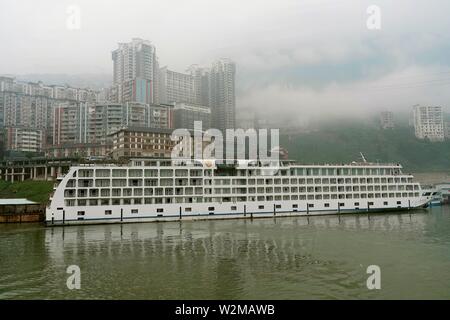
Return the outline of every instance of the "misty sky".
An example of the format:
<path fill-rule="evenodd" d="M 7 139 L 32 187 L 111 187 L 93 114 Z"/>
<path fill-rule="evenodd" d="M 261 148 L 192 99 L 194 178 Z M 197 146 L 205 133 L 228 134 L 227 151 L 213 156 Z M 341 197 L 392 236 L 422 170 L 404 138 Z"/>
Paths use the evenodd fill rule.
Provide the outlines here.
<path fill-rule="evenodd" d="M 387 0 L 383 1 L 345 0 L 283 0 L 273 1 L 251 0 L 164 0 L 160 1 L 116 0 L 0 0 L 0 74 L 61 73 L 112 74 L 111 52 L 119 43 L 138 37 L 150 40 L 156 46 L 161 66 L 167 65 L 177 71 L 183 71 L 191 64 L 209 65 L 216 58 L 229 57 L 237 63 L 238 108 L 259 110 L 294 111 L 298 118 L 313 114 L 333 114 L 345 111 L 360 114 L 376 110 L 406 110 L 416 103 L 440 105 L 446 107 L 450 105 L 450 2 L 446 0 Z M 66 26 L 67 6 L 77 4 L 81 10 L 81 29 L 69 30 Z M 373 4 L 381 7 L 381 30 L 367 30 L 367 7 Z"/>

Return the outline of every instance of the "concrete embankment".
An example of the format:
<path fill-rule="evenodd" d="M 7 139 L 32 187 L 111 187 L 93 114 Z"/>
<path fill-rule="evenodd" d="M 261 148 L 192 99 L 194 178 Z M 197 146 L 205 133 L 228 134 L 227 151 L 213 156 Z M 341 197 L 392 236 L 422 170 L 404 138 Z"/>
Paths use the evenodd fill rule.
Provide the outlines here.
<path fill-rule="evenodd" d="M 14 204 L 16 205 L 0 205 L 0 223 L 15 223 L 36 222 L 40 222 L 44 221 L 45 217 L 45 205 L 41 204 L 30 204 L 20 205 Z"/>

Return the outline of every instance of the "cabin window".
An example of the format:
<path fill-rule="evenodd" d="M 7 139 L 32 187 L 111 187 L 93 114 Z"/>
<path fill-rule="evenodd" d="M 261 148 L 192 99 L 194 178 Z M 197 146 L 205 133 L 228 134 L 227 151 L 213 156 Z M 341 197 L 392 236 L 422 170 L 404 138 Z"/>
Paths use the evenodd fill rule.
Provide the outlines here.
<path fill-rule="evenodd" d="M 313 208 L 314 206 L 314 204 L 308 204 L 308 207 Z"/>
<path fill-rule="evenodd" d="M 134 179 L 130 179 L 132 180 L 129 180 L 129 186 L 133 186 L 135 187 L 140 185 L 141 184 L 141 180 Z"/>
<path fill-rule="evenodd" d="M 339 207 L 344 206 L 346 204 L 342 203 L 339 203 Z"/>
<path fill-rule="evenodd" d="M 131 209 L 131 213 L 134 214 L 138 214 L 138 209 Z"/>
<path fill-rule="evenodd" d="M 325 203 L 324 206 L 325 207 L 330 207 L 330 204 L 329 203 Z"/>
<path fill-rule="evenodd" d="M 165 211 L 164 210 L 163 208 L 157 208 L 157 213 L 161 213 Z"/>
<path fill-rule="evenodd" d="M 105 215 L 111 215 L 112 214 L 112 210 L 105 210 Z"/>
<path fill-rule="evenodd" d="M 216 209 L 213 207 L 208 207 L 209 212 L 210 211 L 214 211 Z"/>
<path fill-rule="evenodd" d="M 294 204 L 293 203 L 292 208 L 298 208 L 298 204 Z"/>
<path fill-rule="evenodd" d="M 359 206 L 359 202 L 355 202 L 354 204 L 355 206 Z"/>
<path fill-rule="evenodd" d="M 77 214 L 79 216 L 84 216 L 85 215 L 85 211 L 78 211 Z"/>
<path fill-rule="evenodd" d="M 234 211 L 238 210 L 237 209 L 237 207 L 235 206 L 231 206 L 231 210 Z"/>
<path fill-rule="evenodd" d="M 192 208 L 188 207 L 190 208 L 185 208 L 185 212 L 191 212 L 192 210 Z"/>
<path fill-rule="evenodd" d="M 368 205 L 373 205 L 375 203 L 372 202 L 368 202 Z"/>
<path fill-rule="evenodd" d="M 398 206 L 400 203 L 401 205 L 401 201 L 397 201 Z"/>
<path fill-rule="evenodd" d="M 259 205 L 258 208 L 259 209 L 264 209 L 264 206 L 263 205 Z"/>
<path fill-rule="evenodd" d="M 385 200 L 384 205 L 388 205 L 388 202 L 386 201 Z"/>
<path fill-rule="evenodd" d="M 279 209 L 281 208 L 281 204 L 280 206 L 279 204 L 275 206 L 278 210 Z"/>

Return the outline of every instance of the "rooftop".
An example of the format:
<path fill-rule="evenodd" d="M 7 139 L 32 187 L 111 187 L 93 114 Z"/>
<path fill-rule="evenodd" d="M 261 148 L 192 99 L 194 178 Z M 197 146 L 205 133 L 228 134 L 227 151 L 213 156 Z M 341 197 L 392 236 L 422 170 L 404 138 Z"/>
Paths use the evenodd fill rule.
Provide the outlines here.
<path fill-rule="evenodd" d="M 24 198 L 12 198 L 8 199 L 0 199 L 0 205 L 20 205 L 33 204 L 37 204 L 37 203 Z"/>

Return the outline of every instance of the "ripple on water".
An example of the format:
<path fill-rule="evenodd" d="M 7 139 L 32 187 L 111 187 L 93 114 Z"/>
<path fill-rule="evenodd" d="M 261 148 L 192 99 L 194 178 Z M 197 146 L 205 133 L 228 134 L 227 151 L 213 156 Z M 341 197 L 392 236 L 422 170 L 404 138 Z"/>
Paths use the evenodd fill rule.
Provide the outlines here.
<path fill-rule="evenodd" d="M 0 269 L 0 299 L 19 299 L 28 298 L 65 299 L 79 298 L 102 299 L 260 299 L 340 299 L 424 297 L 449 298 L 450 274 L 450 210 L 444 206 L 439 212 L 400 215 L 396 214 L 374 215 L 368 219 L 367 215 L 356 215 L 321 217 L 189 222 L 173 223 L 82 226 L 59 228 L 47 228 L 22 225 L 18 229 L 0 225 Z M 383 289 L 377 292 L 366 289 L 366 267 L 371 264 L 381 265 Z M 79 264 L 82 274 L 82 290 L 71 291 L 66 288 L 66 267 L 71 264 Z"/>

